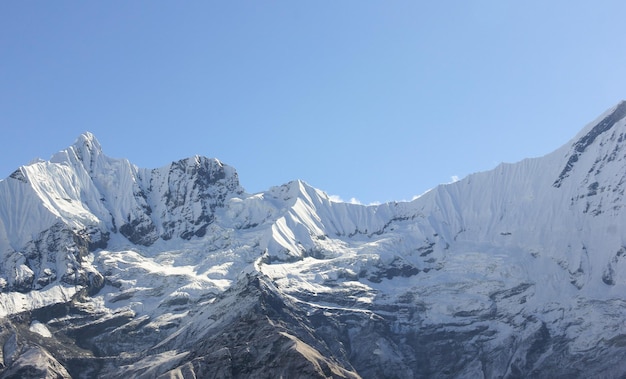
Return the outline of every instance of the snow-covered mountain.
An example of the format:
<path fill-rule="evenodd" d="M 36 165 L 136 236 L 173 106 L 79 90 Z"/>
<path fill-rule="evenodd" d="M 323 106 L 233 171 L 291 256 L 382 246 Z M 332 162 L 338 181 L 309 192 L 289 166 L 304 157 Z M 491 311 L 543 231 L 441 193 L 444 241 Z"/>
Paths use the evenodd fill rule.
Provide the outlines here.
<path fill-rule="evenodd" d="M 243 191 L 235 169 L 217 160 L 196 156 L 156 169 L 141 169 L 126 160 L 106 157 L 94 136 L 86 132 L 71 146 L 47 160 L 21 167 L 0 184 L 0 377 L 288 378 L 293 377 L 396 378 L 443 377 L 624 377 L 626 373 L 626 184 L 626 102 L 621 102 L 584 128 L 573 140 L 549 155 L 495 168 L 436 188 L 411 202 L 395 202 L 372 206 L 334 202 L 325 193 L 298 180 L 253 195 Z"/>

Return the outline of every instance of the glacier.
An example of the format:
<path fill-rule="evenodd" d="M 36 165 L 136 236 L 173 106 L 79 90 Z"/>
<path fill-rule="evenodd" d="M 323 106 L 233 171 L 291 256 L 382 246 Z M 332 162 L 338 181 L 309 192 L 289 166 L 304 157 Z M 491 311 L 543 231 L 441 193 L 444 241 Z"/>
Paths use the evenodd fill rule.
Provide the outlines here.
<path fill-rule="evenodd" d="M 624 193 L 626 178 L 626 102 L 620 102 L 584 127 L 572 140 L 548 155 L 508 164 L 436 187 L 412 201 L 367 205 L 340 202 L 299 179 L 252 195 L 241 187 L 236 169 L 213 158 L 195 156 L 155 169 L 139 168 L 127 160 L 107 157 L 93 133 L 84 133 L 72 145 L 49 158 L 20 167 L 0 185 L 0 378 L 26 377 L 259 378 L 269 377 L 412 378 L 622 377 L 626 376 L 626 218 Z"/>

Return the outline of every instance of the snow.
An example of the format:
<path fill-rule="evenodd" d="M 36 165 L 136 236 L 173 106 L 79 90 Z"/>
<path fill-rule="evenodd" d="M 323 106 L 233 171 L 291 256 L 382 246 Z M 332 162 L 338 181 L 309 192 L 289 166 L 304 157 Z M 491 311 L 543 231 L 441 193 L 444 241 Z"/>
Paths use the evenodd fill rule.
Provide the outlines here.
<path fill-rule="evenodd" d="M 48 338 L 52 337 L 52 334 L 48 328 L 43 324 L 37 321 L 33 321 L 30 326 L 29 329 L 30 331 L 38 334 L 44 337 Z"/>
<path fill-rule="evenodd" d="M 189 353 L 182 353 L 174 351 L 166 351 L 158 354 L 151 355 L 133 364 L 123 367 L 129 372 L 134 373 L 137 378 L 153 378 L 163 374 L 168 369 L 172 367 L 176 367 L 177 363 L 183 360 Z"/>
<path fill-rule="evenodd" d="M 412 323 L 423 326 L 452 325 L 459 329 L 497 312 L 500 317 L 488 326 L 498 333 L 493 343 L 501 343 L 519 331 L 527 316 L 565 330 L 575 351 L 585 351 L 600 340 L 615 337 L 623 329 L 626 281 L 626 240 L 621 232 L 625 225 L 626 117 L 591 138 L 587 135 L 624 105 L 617 106 L 589 125 L 571 141 L 547 156 L 507 164 L 437 187 L 411 201 L 369 205 L 343 203 L 302 181 L 294 181 L 253 195 L 243 192 L 235 170 L 217 160 L 195 156 L 157 169 L 139 169 L 126 160 L 106 157 L 93 134 L 83 134 L 74 145 L 47 161 L 38 161 L 19 169 L 23 179 L 12 178 L 0 182 L 0 219 L 1 289 L 56 274 L 57 279 L 39 290 L 0 293 L 0 317 L 68 300 L 81 288 L 60 284 L 60 277 L 76 262 L 75 247 L 67 246 L 46 256 L 49 262 L 36 267 L 26 258 L 36 239 L 55 225 L 63 225 L 73 231 L 94 230 L 111 234 L 107 246 L 81 258 L 80 264 L 90 272 L 105 273 L 108 285 L 93 298 L 92 307 L 105 311 L 132 309 L 139 317 L 150 316 L 150 327 L 156 329 L 190 316 L 185 309 L 191 304 L 209 304 L 248 274 L 264 274 L 289 298 L 308 308 L 384 314 L 384 305 L 412 304 L 424 307 L 414 320 L 400 313 L 394 327 L 401 329 Z M 146 231 L 136 243 L 119 231 L 127 224 Z M 163 352 L 159 365 L 173 364 L 185 357 L 174 352 Z M 47 338 L 50 332 L 44 325 L 34 322 L 30 330 Z M 296 348 L 314 360 L 316 354 L 294 340 Z M 388 346 L 381 342 L 377 355 L 390 355 Z M 170 339 L 181 338 L 192 329 L 177 331 Z M 128 368 L 140 371 L 147 360 Z M 202 225 L 205 233 L 196 233 Z"/>
<path fill-rule="evenodd" d="M 69 287 L 57 285 L 42 291 L 33 290 L 25 294 L 17 292 L 0 293 L 0 317 L 5 317 L 25 311 L 42 307 L 58 303 L 66 303 L 74 296 L 80 287 Z"/>

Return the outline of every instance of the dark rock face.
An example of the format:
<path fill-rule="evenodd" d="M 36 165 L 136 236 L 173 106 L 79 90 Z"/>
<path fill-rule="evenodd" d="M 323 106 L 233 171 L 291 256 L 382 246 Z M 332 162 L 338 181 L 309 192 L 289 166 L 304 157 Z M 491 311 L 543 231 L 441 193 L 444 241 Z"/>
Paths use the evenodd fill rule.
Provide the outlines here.
<path fill-rule="evenodd" d="M 333 354 L 325 342 L 314 333 L 305 314 L 294 304 L 281 297 L 273 286 L 264 279 L 257 277 L 248 277 L 236 290 L 237 302 L 247 304 L 235 317 L 227 314 L 217 315 L 215 327 L 211 327 L 195 342 L 189 345 L 191 362 L 197 375 L 220 373 L 225 377 L 240 378 L 264 378 L 287 377 L 320 378 L 328 377 L 339 378 L 355 378 L 359 377 L 351 366 L 346 356 Z M 222 297 L 227 301 L 233 301 L 228 298 L 235 293 L 229 293 Z"/>
<path fill-rule="evenodd" d="M 149 319 L 134 319 L 132 311 L 112 315 L 84 314 L 78 302 L 51 313 L 56 317 L 46 324 L 55 334 L 55 339 L 43 338 L 27 330 L 29 323 L 42 315 L 26 313 L 0 323 L 0 330 L 13 330 L 9 333 L 0 334 L 0 343 L 8 352 L 10 344 L 20 357 L 14 362 L 4 359 L 11 369 L 0 372 L 1 378 L 32 374 L 38 377 L 85 377 L 86 372 L 91 377 L 170 377 L 182 373 L 185 377 L 256 378 L 297 377 L 304 378 L 359 378 L 344 351 L 332 351 L 323 339 L 316 335 L 307 317 L 298 306 L 281 297 L 277 290 L 264 278 L 253 276 L 245 279 L 235 287 L 225 293 L 209 308 L 195 307 L 193 315 L 172 325 L 172 330 L 155 331 L 149 324 Z M 162 362 L 159 357 L 173 351 L 186 352 L 174 362 Z M 42 367 L 33 367 L 30 350 L 47 359 L 39 361 Z M 138 361 L 153 362 L 147 367 L 130 364 Z M 176 338 L 167 338 L 177 328 Z"/>
<path fill-rule="evenodd" d="M 154 233 L 156 228 L 149 218 L 137 218 L 128 223 L 124 224 L 119 228 L 119 232 L 131 242 L 138 245 L 149 246 L 155 242 L 158 238 Z"/>
<path fill-rule="evenodd" d="M 47 230 L 40 233 L 38 237 L 26 245 L 22 252 L 12 252 L 9 262 L 4 262 L 0 267 L 4 265 L 15 268 L 16 272 L 15 276 L 9 276 L 8 285 L 3 289 L 8 292 L 13 291 L 25 292 L 44 288 L 58 279 L 63 283 L 70 285 L 83 285 L 89 287 L 91 291 L 103 285 L 103 276 L 92 268 L 87 267 L 83 264 L 88 253 L 98 248 L 106 247 L 109 237 L 109 233 L 94 229 L 71 230 L 61 223 L 57 223 Z M 58 272 L 59 264 L 65 270 Z"/>
<path fill-rule="evenodd" d="M 20 169 L 16 170 L 9 176 L 12 179 L 14 179 L 24 183 L 28 183 L 27 179 L 26 178 Z"/>
<path fill-rule="evenodd" d="M 204 236 L 208 225 L 213 222 L 215 208 L 223 206 L 224 202 L 228 195 L 241 191 L 236 173 L 226 173 L 227 168 L 218 161 L 200 157 L 194 157 L 175 162 L 170 166 L 166 181 L 167 185 L 162 200 L 166 207 L 166 215 L 162 221 L 163 231 L 161 238 L 166 240 L 176 237 L 187 239 Z"/>

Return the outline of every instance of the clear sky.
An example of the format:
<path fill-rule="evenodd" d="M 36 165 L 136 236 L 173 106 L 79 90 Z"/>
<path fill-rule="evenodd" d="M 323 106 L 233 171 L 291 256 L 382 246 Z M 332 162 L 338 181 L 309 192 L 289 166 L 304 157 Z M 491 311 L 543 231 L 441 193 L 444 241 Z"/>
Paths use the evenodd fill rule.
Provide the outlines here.
<path fill-rule="evenodd" d="M 407 200 L 443 182 L 495 167 L 499 163 L 547 154 L 572 138 L 584 125 L 626 96 L 626 1 L 587 1 L 412 1 L 54 1 L 0 1 L 0 175 L 2 179 L 37 156 L 45 159 L 69 145 L 84 131 L 94 132 L 107 155 L 130 160 L 140 167 L 153 168 L 196 154 L 215 157 L 235 167 L 246 190 L 255 193 L 297 178 L 344 200 L 355 198 L 364 203 Z"/>

